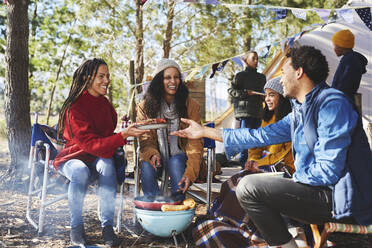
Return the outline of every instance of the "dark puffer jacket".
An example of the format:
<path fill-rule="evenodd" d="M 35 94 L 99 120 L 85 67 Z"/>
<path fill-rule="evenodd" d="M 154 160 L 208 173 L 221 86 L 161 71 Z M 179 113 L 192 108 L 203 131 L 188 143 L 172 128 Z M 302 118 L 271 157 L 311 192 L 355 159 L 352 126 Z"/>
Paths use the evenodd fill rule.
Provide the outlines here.
<path fill-rule="evenodd" d="M 333 78 L 332 87 L 337 89 L 343 92 L 347 95 L 352 99 L 354 94 L 356 93 L 360 85 L 362 74 L 366 73 L 366 68 L 368 61 L 366 57 L 359 53 L 352 50 L 344 55 L 341 59 Z"/>
<path fill-rule="evenodd" d="M 258 95 L 248 95 L 246 90 L 251 90 L 259 92 L 263 92 L 263 88 L 266 82 L 266 78 L 264 74 L 258 73 L 257 70 L 249 67 L 248 67 L 243 71 L 237 73 L 232 83 L 231 88 L 228 89 L 228 93 L 232 96 L 234 107 L 234 113 L 236 119 L 251 117 L 258 118 L 262 118 L 263 114 L 263 98 Z"/>

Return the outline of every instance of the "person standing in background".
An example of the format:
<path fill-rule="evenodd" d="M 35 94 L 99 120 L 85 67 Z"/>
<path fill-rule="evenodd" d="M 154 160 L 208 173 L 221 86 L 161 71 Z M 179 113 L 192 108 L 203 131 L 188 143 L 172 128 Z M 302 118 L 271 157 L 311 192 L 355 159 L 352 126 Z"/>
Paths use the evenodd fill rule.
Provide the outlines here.
<path fill-rule="evenodd" d="M 355 36 L 350 30 L 346 29 L 337 32 L 332 36 L 332 40 L 334 48 L 334 51 L 338 57 L 342 56 L 336 71 L 333 78 L 332 87 L 337 89 L 345 93 L 354 102 L 354 94 L 356 94 L 359 87 L 362 75 L 366 72 L 366 66 L 368 62 L 367 58 L 361 54 L 357 52 L 353 51 L 354 43 Z"/>
<path fill-rule="evenodd" d="M 236 74 L 234 79 L 231 84 L 231 88 L 228 89 L 228 92 L 232 98 L 233 102 L 235 119 L 240 122 L 240 128 L 256 128 L 260 127 L 263 114 L 263 99 L 261 96 L 249 93 L 252 91 L 263 92 L 263 88 L 266 82 L 266 78 L 264 74 L 257 72 L 258 60 L 258 54 L 254 51 L 247 51 L 243 59 L 247 66 L 245 70 Z M 248 150 L 242 150 L 240 157 L 240 163 L 243 168 L 248 158 Z"/>

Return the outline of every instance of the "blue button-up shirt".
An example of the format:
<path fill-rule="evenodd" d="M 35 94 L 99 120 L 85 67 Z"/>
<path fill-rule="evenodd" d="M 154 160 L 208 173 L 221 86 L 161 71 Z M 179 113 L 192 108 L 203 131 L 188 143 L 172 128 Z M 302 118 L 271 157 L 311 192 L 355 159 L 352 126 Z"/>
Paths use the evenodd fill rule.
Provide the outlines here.
<path fill-rule="evenodd" d="M 314 153 L 311 152 L 305 139 L 304 130 L 304 117 L 307 110 L 311 103 L 312 91 L 306 97 L 305 102 L 302 104 L 294 100 L 292 102 L 293 108 L 291 113 L 279 121 L 263 128 L 255 129 L 223 129 L 223 140 L 228 158 L 238 153 L 243 149 L 247 149 L 292 141 L 293 152 L 294 154 L 296 171 L 293 176 L 294 180 L 306 184 L 317 186 L 332 186 L 338 181 L 344 169 L 348 147 L 351 141 L 352 131 L 356 124 L 358 115 L 353 109 L 352 105 L 343 97 L 329 97 L 322 102 L 317 116 L 317 132 L 318 138 L 314 146 Z"/>

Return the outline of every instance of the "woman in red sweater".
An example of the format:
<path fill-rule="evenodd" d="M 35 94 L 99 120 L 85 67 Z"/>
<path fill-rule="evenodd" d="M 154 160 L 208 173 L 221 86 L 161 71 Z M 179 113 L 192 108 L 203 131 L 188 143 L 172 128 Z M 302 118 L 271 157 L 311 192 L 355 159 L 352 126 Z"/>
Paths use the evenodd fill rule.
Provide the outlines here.
<path fill-rule="evenodd" d="M 63 150 L 59 152 L 53 163 L 56 169 L 60 170 L 70 181 L 68 192 L 68 198 L 70 213 L 70 223 L 71 227 L 70 238 L 73 245 L 85 245 L 85 236 L 82 215 L 82 210 L 85 194 L 89 181 L 98 177 L 99 183 L 99 192 L 101 208 L 101 216 L 102 234 L 105 244 L 111 246 L 119 241 L 113 230 L 113 222 L 115 206 L 116 186 L 116 172 L 113 160 L 114 151 L 120 146 L 124 145 L 128 136 L 139 136 L 147 132 L 131 126 L 118 133 L 114 133 L 117 122 L 117 115 L 112 105 L 105 96 L 110 82 L 110 76 L 107 64 L 101 59 L 95 58 L 84 62 L 74 73 L 69 95 L 62 107 L 59 119 L 59 135 L 63 135 L 66 144 Z"/>

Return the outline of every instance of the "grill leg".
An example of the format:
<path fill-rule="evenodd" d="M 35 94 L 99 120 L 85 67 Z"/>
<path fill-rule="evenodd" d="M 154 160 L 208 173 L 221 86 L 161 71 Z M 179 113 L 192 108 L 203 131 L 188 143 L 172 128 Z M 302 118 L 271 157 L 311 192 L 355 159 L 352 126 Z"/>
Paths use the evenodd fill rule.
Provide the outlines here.
<path fill-rule="evenodd" d="M 185 243 L 185 248 L 188 248 L 188 243 L 185 236 L 183 232 L 181 232 L 181 235 Z"/>
<path fill-rule="evenodd" d="M 178 247 L 178 244 L 176 236 L 176 230 L 173 230 L 172 232 L 172 236 L 176 247 Z"/>

